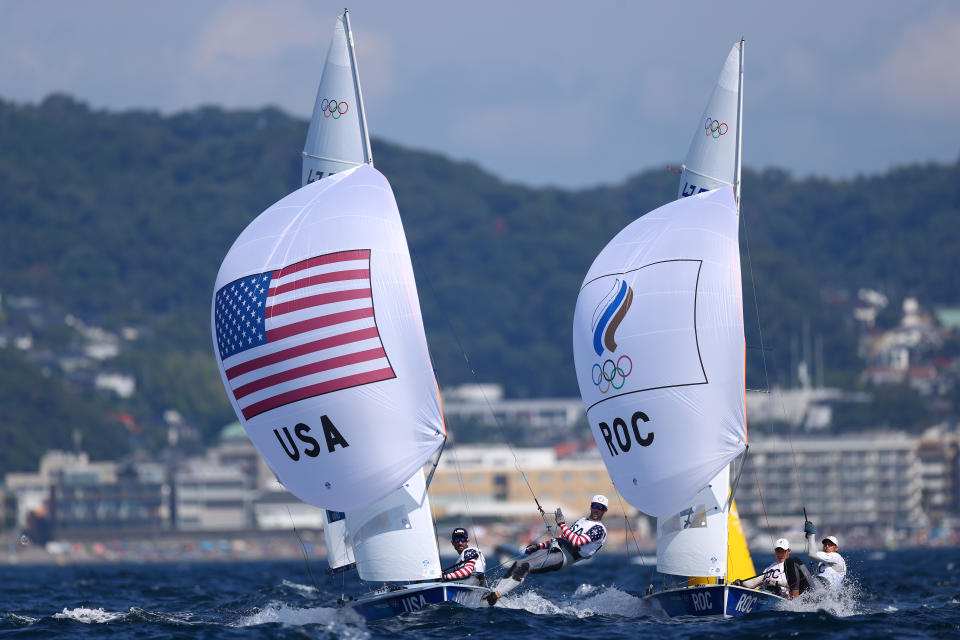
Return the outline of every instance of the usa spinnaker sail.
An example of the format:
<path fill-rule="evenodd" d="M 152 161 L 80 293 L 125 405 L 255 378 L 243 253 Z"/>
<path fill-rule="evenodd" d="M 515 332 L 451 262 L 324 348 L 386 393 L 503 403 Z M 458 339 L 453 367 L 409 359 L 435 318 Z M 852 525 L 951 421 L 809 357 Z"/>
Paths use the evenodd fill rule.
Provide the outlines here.
<path fill-rule="evenodd" d="M 669 203 L 631 223 L 602 250 L 588 272 L 578 296 L 573 327 L 574 358 L 579 386 L 593 434 L 617 489 L 633 506 L 653 516 L 669 516 L 682 508 L 746 447 L 744 364 L 745 348 L 742 312 L 737 210 L 732 188 L 724 188 Z"/>
<path fill-rule="evenodd" d="M 742 70 L 742 58 L 743 40 L 733 46 L 722 68 L 720 76 L 695 132 L 683 164 L 678 197 L 683 197 L 725 186 L 733 185 L 739 181 L 737 162 L 741 138 Z"/>
<path fill-rule="evenodd" d="M 346 10 L 338 17 L 319 85 L 314 108 L 303 151 L 302 184 L 315 181 L 332 174 L 363 164 L 372 164 L 372 157 L 352 36 L 349 23 L 349 15 Z"/>
<path fill-rule="evenodd" d="M 211 317 L 216 356 L 229 399 L 252 441 L 284 486 L 300 499 L 327 510 L 346 511 L 365 507 L 402 486 L 421 468 L 446 438 L 437 387 L 429 357 L 409 253 L 393 193 L 387 180 L 371 166 L 361 166 L 305 186 L 268 208 L 243 231 L 226 256 L 217 277 Z"/>

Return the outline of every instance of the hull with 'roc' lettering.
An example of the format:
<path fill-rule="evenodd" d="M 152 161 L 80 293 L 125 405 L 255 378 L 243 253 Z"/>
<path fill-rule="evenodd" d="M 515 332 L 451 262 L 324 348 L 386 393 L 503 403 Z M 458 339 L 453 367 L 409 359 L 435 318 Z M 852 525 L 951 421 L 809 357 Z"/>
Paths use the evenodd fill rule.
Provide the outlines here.
<path fill-rule="evenodd" d="M 669 617 L 691 616 L 696 617 L 736 617 L 773 608 L 785 599 L 770 593 L 733 585 L 701 585 L 693 587 L 674 589 L 647 596 L 643 599 L 656 604 Z"/>
<path fill-rule="evenodd" d="M 307 185 L 279 201 L 251 222 L 227 253 L 216 279 L 211 315 L 215 352 L 227 394 L 249 437 L 283 485 L 300 499 L 324 509 L 345 512 L 366 507 L 406 484 L 444 442 L 445 434 L 436 382 L 431 366 L 407 244 L 394 196 L 387 180 L 372 167 L 362 165 Z"/>

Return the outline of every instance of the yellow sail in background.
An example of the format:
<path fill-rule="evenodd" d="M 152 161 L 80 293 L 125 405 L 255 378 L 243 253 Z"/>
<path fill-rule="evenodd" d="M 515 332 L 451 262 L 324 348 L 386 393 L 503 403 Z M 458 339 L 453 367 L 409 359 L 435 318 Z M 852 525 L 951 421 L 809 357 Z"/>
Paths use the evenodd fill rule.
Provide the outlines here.
<path fill-rule="evenodd" d="M 727 579 L 728 583 L 738 579 L 743 579 L 755 576 L 756 572 L 742 527 L 735 501 L 731 505 L 728 524 L 728 552 Z"/>

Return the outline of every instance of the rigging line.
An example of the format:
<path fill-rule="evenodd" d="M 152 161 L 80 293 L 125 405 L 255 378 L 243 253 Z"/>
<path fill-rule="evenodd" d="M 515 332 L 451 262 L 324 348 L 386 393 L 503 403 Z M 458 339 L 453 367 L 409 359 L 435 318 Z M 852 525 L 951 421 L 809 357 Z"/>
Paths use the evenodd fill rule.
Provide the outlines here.
<path fill-rule="evenodd" d="M 298 540 L 305 562 L 309 574 L 313 583 L 314 587 L 318 592 L 320 591 L 319 586 L 315 578 L 310 565 L 306 548 L 299 533 L 296 528 L 289 506 L 287 506 L 288 515 L 290 518 L 293 531 Z"/>
<path fill-rule="evenodd" d="M 738 487 L 742 473 L 745 468 L 750 445 L 746 445 L 742 457 L 740 466 L 730 492 L 729 500 L 728 500 L 724 511 L 729 512 L 731 506 L 734 499 L 734 495 Z"/>
<path fill-rule="evenodd" d="M 613 487 L 622 511 L 626 525 L 625 536 L 629 533 L 630 538 L 632 538 L 639 557 L 641 561 L 641 565 L 647 573 L 647 580 L 652 587 L 653 580 L 652 569 L 646 565 L 641 549 L 630 525 L 628 516 L 621 497 L 618 491 Z M 630 552 L 629 543 L 629 539 L 625 540 L 628 556 Z"/>
<path fill-rule="evenodd" d="M 768 369 L 766 359 L 763 335 L 759 309 L 755 275 L 752 260 L 752 256 L 750 248 L 746 216 L 741 211 L 740 216 L 744 232 L 745 246 L 747 255 L 756 316 L 758 333 L 760 342 L 759 349 L 762 355 L 762 359 L 766 389 L 770 388 Z"/>
<path fill-rule="evenodd" d="M 534 500 L 540 516 L 545 524 L 548 534 L 553 535 L 553 526 L 548 522 L 545 511 L 539 502 L 538 498 L 520 464 L 515 450 L 506 434 L 503 423 L 494 411 L 491 403 L 482 387 L 478 387 L 482 396 L 513 458 L 515 465 Z M 433 286 L 432 280 L 429 276 L 429 271 L 421 268 L 420 272 L 424 274 L 424 278 L 431 293 L 441 310 L 441 314 L 448 326 L 472 376 L 476 379 L 477 375 L 464 348 L 461 340 L 448 314 L 442 311 L 446 307 L 440 303 L 440 298 Z M 420 266 L 416 252 L 410 247 L 410 253 L 415 263 Z"/>
<path fill-rule="evenodd" d="M 762 328 L 760 320 L 759 305 L 756 284 L 756 280 L 752 260 L 746 216 L 741 212 L 740 218 L 743 224 L 744 236 L 752 287 L 760 346 L 766 387 L 769 393 L 770 385 Z M 799 480 L 799 472 L 791 436 L 792 424 L 788 421 L 791 426 L 788 430 L 787 437 L 791 452 L 794 471 L 794 480 L 797 485 L 801 500 L 801 504 L 805 507 L 805 499 L 802 486 Z M 778 392 L 781 408 L 785 419 L 788 418 L 782 396 Z"/>
<path fill-rule="evenodd" d="M 765 520 L 770 537 L 771 541 L 771 547 L 774 543 L 774 537 L 771 525 L 770 524 L 765 505 L 765 501 L 763 497 L 762 490 L 760 486 L 759 478 L 756 468 L 754 472 L 758 493 L 760 497 L 764 515 Z"/>
<path fill-rule="evenodd" d="M 802 510 L 806 513 L 805 504 L 805 497 L 802 484 L 800 480 L 799 468 L 797 462 L 796 455 L 792 441 L 792 436 L 793 424 L 787 412 L 781 391 L 777 390 L 776 394 L 780 402 L 781 410 L 788 424 L 787 437 L 788 443 L 790 447 L 794 473 L 794 479 L 801 501 Z"/>
<path fill-rule="evenodd" d="M 471 534 L 477 542 L 477 546 L 480 547 L 480 540 L 476 533 L 476 526 L 473 518 L 468 496 L 463 478 L 462 472 L 459 461 L 459 457 L 454 449 L 450 455 L 452 456 L 456 470 L 459 485 L 466 510 L 470 528 Z"/>

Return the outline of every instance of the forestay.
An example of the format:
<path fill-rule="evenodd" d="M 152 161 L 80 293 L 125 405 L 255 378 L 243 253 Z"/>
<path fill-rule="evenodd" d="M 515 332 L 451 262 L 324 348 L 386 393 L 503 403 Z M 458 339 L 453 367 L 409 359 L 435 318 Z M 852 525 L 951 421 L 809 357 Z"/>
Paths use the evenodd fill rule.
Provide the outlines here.
<path fill-rule="evenodd" d="M 724 186 L 733 185 L 737 177 L 735 162 L 739 140 L 739 105 L 738 95 L 741 88 L 740 73 L 741 41 L 733 46 L 723 66 L 717 83 L 696 129 L 683 165 L 678 197 L 683 197 Z"/>
<path fill-rule="evenodd" d="M 429 357 L 409 253 L 394 196 L 387 180 L 372 167 L 362 166 L 305 186 L 267 209 L 243 231 L 226 256 L 217 277 L 211 315 L 216 356 L 227 393 L 250 438 L 284 486 L 302 500 L 325 509 L 347 511 L 365 507 L 406 483 L 442 443 L 445 436 L 437 388 Z"/>
<path fill-rule="evenodd" d="M 348 15 L 346 11 L 338 17 L 319 86 L 303 152 L 302 183 L 305 184 L 364 163 L 372 163 L 361 92 Z"/>
<path fill-rule="evenodd" d="M 732 189 L 725 188 L 669 203 L 631 223 L 606 246 L 591 266 L 578 296 L 573 329 L 574 356 L 580 390 L 595 439 L 617 489 L 632 504 L 649 515 L 668 516 L 685 507 L 703 487 L 746 447 L 744 393 L 744 341 L 736 209 Z"/>

